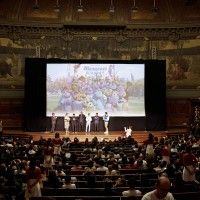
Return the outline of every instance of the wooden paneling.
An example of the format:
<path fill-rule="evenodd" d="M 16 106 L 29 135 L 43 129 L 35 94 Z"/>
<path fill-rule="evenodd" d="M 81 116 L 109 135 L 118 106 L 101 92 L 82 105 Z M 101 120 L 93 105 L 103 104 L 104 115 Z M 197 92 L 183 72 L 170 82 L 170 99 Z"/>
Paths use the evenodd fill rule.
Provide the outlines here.
<path fill-rule="evenodd" d="M 3 122 L 3 127 L 6 129 L 21 129 L 23 128 L 24 118 L 24 99 L 17 99 L 13 98 L 11 99 L 0 99 L 0 118 Z"/>
<path fill-rule="evenodd" d="M 189 99 L 180 99 L 175 98 L 171 99 L 167 99 L 167 129 L 179 128 L 183 128 L 187 129 L 189 126 L 191 122 L 192 118 L 192 101 Z M 0 120 L 3 120 L 3 125 L 5 129 L 23 129 L 24 125 L 24 99 L 22 98 L 19 99 L 13 98 L 9 99 L 0 99 Z"/>
<path fill-rule="evenodd" d="M 189 128 L 191 120 L 191 100 L 189 99 L 167 99 L 167 125 L 168 129 L 173 128 Z"/>

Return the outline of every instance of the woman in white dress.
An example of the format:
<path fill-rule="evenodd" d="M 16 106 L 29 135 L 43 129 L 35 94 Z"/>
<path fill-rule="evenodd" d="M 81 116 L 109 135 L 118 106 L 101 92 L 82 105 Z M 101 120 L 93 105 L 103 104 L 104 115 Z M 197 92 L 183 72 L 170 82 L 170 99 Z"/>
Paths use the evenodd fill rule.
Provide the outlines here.
<path fill-rule="evenodd" d="M 64 117 L 64 123 L 66 134 L 69 133 L 69 130 L 70 118 L 67 112 Z"/>
<path fill-rule="evenodd" d="M 88 115 L 86 117 L 86 132 L 90 132 L 90 129 L 92 118 L 90 115 L 90 113 L 88 113 Z"/>

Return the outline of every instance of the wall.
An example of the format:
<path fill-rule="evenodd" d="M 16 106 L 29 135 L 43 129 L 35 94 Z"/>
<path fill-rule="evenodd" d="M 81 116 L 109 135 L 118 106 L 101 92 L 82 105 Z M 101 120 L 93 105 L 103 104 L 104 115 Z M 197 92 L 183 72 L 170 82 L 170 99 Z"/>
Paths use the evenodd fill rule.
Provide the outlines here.
<path fill-rule="evenodd" d="M 106 0 L 96 0 L 94 5 L 93 0 L 83 1 L 84 12 L 77 13 L 77 1 L 73 0 L 69 1 L 60 1 L 60 11 L 54 9 L 55 5 L 54 1 L 44 0 L 39 2 L 39 9 L 33 9 L 33 5 L 27 0 L 16 0 L 14 3 L 10 0 L 0 2 L 0 97 L 2 102 L 0 110 L 0 118 L 4 118 L 4 114 L 14 108 L 8 106 L 8 110 L 3 109 L 5 101 L 8 101 L 7 105 L 13 104 L 20 99 L 23 108 L 24 88 L 24 61 L 25 57 L 35 57 L 75 59 L 109 59 L 118 60 L 141 59 L 162 59 L 166 60 L 167 68 L 167 88 L 166 93 L 169 101 L 182 99 L 186 101 L 189 99 L 200 97 L 200 69 L 199 65 L 200 61 L 200 22 L 200 15 L 199 11 L 200 5 L 198 1 L 188 6 L 183 1 L 179 0 L 175 2 L 171 0 L 156 1 L 156 9 L 152 9 L 153 5 L 151 1 L 145 0 L 137 1 L 137 12 L 131 11 L 133 1 L 127 0 L 125 5 L 123 0 L 114 0 L 115 12 L 109 12 L 110 2 Z M 167 106 L 171 112 L 171 102 L 169 102 Z M 188 110 L 185 115 L 189 116 Z M 21 114 L 20 119 L 24 118 Z M 12 3 L 12 7 L 8 6 Z M 171 115 L 170 111 L 167 115 Z"/>

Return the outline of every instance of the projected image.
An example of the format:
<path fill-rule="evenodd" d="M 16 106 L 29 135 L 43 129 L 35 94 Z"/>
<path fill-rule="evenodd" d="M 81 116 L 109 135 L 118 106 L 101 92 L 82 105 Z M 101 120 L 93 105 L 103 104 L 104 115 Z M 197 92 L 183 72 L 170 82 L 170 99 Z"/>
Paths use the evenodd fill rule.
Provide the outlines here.
<path fill-rule="evenodd" d="M 82 111 L 85 113 L 90 113 L 94 116 L 97 111 L 102 116 L 106 110 L 110 116 L 145 116 L 144 105 L 144 64 L 123 64 L 81 63 L 82 64 L 74 63 L 60 64 L 56 64 L 47 64 L 47 116 L 51 116 L 52 112 L 55 112 L 57 116 L 64 116 L 66 112 L 78 114 Z"/>

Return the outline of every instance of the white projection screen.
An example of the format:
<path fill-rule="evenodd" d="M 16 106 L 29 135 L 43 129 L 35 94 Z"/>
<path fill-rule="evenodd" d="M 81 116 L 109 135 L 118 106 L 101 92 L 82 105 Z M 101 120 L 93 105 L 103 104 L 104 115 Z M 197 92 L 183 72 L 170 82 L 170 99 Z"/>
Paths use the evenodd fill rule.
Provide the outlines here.
<path fill-rule="evenodd" d="M 144 74 L 145 66 L 144 64 L 116 63 L 47 63 L 46 92 L 47 90 L 46 99 L 47 103 L 46 116 L 51 116 L 53 111 L 58 116 L 64 116 L 66 112 L 72 115 L 72 113 L 79 114 L 82 110 L 85 114 L 90 113 L 95 116 L 95 113 L 99 113 L 99 115 L 103 115 L 107 111 L 110 116 L 121 116 L 119 117 L 128 116 L 145 116 L 144 95 Z"/>

